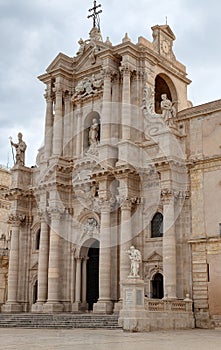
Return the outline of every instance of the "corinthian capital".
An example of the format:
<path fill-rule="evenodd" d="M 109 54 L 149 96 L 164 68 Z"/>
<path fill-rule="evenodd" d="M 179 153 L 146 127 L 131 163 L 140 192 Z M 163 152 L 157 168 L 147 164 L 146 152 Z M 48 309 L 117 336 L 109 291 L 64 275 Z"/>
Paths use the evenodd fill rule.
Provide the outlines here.
<path fill-rule="evenodd" d="M 133 71 L 133 69 L 127 61 L 126 63 L 122 63 L 121 67 L 120 68 L 120 72 L 121 72 L 123 76 L 130 75 L 131 75 L 131 74 Z"/>
<path fill-rule="evenodd" d="M 20 225 L 25 223 L 26 219 L 26 216 L 22 214 L 10 214 L 9 217 L 8 222 L 9 220 L 9 223 L 13 225 L 20 226 Z"/>

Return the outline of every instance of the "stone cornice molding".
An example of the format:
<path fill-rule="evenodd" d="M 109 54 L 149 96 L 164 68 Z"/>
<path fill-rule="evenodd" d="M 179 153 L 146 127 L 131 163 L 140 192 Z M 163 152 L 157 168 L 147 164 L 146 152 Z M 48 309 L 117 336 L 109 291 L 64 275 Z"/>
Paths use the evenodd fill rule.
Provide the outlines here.
<path fill-rule="evenodd" d="M 177 190 L 166 188 L 161 190 L 161 199 L 163 203 L 163 204 L 167 204 L 172 200 L 182 200 L 186 199 L 190 197 L 190 191 L 188 190 Z"/>
<path fill-rule="evenodd" d="M 219 100 L 218 100 L 207 103 L 197 106 L 188 108 L 179 112 L 178 113 L 178 119 L 179 121 L 193 118 L 201 116 L 203 117 L 203 116 L 216 112 L 221 111 L 221 99 Z"/>

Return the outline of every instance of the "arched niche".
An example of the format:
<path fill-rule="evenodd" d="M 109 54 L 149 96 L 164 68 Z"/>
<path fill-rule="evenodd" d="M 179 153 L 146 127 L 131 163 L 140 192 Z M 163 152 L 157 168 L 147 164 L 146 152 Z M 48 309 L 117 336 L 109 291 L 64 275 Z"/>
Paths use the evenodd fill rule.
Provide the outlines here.
<path fill-rule="evenodd" d="M 89 133 L 92 123 L 93 125 L 93 120 L 96 119 L 99 126 L 98 131 L 98 141 L 100 141 L 100 133 L 101 129 L 100 124 L 100 116 L 98 112 L 94 111 L 92 112 L 90 112 L 86 117 L 84 121 L 83 139 L 83 149 L 84 151 L 88 149 L 90 145 L 89 142 Z"/>
<path fill-rule="evenodd" d="M 178 99 L 177 96 L 177 92 L 175 86 L 170 78 L 165 74 L 158 74 L 155 79 L 155 111 L 157 114 L 161 114 L 162 113 L 160 105 L 161 103 L 161 96 L 162 94 L 166 94 L 168 99 L 172 101 L 173 103 L 176 103 Z M 175 107 L 177 107 L 176 104 L 175 105 Z"/>

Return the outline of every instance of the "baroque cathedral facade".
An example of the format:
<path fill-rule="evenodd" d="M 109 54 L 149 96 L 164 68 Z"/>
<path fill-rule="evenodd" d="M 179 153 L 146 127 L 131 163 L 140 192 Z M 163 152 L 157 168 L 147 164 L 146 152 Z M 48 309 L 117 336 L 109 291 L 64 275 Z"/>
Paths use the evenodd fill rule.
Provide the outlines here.
<path fill-rule="evenodd" d="M 120 44 L 113 46 L 108 37 L 105 42 L 95 22 L 87 40 L 79 39 L 79 50 L 73 58 L 60 53 L 39 78 L 45 86 L 46 111 L 44 144 L 37 156 L 36 167 L 30 169 L 18 161 L 12 169 L 12 185 L 6 197 L 12 201 L 9 219 L 11 227 L 11 243 L 8 276 L 8 299 L 2 307 L 2 312 L 40 312 L 44 313 L 71 312 L 119 313 L 122 306 L 122 283 L 129 275 L 129 261 L 127 252 L 131 245 L 140 250 L 142 257 L 140 276 L 144 281 L 146 302 L 150 309 L 162 311 L 163 303 L 171 301 L 172 309 L 182 308 L 186 300 L 190 301 L 197 327 L 209 327 L 221 318 L 221 219 L 219 205 L 221 201 L 220 177 L 221 163 L 220 132 L 221 124 L 221 100 L 194 107 L 187 99 L 187 87 L 192 82 L 188 79 L 185 66 L 177 60 L 173 51 L 174 34 L 168 25 L 152 26 L 153 38 L 152 42 L 141 36 L 134 44 L 126 34 Z"/>

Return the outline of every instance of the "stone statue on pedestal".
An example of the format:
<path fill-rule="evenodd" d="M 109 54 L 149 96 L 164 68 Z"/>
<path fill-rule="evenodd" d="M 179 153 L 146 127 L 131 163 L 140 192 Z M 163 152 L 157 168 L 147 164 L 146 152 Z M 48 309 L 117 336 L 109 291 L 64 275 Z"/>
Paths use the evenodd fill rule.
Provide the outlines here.
<path fill-rule="evenodd" d="M 129 276 L 130 277 L 140 277 L 139 274 L 139 266 L 142 261 L 142 256 L 140 251 L 133 246 L 131 246 L 129 250 L 127 252 L 131 261 L 131 270 Z"/>
<path fill-rule="evenodd" d="M 16 157 L 15 165 L 25 166 L 25 152 L 27 147 L 25 142 L 22 139 L 23 135 L 20 133 L 18 133 L 18 143 L 16 143 L 12 142 L 12 140 L 10 141 L 12 146 L 14 146 L 16 150 Z"/>

